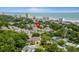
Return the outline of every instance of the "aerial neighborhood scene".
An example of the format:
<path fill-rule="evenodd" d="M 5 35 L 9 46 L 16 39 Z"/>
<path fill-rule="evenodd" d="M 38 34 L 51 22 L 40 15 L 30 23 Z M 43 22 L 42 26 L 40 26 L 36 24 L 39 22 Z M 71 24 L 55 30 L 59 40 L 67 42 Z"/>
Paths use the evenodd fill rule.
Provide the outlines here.
<path fill-rule="evenodd" d="M 0 52 L 79 52 L 79 7 L 0 7 Z"/>

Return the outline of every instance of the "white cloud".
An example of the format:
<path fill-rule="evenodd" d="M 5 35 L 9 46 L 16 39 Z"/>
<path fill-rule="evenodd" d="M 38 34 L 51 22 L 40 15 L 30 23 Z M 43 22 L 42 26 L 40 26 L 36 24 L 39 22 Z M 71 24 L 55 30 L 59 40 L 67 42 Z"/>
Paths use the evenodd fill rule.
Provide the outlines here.
<path fill-rule="evenodd" d="M 40 8 L 34 7 L 30 8 L 26 11 L 31 12 L 39 12 L 37 13 L 42 12 L 49 12 L 51 11 L 47 8 L 48 9 L 44 8 L 42 8 L 38 7 Z"/>

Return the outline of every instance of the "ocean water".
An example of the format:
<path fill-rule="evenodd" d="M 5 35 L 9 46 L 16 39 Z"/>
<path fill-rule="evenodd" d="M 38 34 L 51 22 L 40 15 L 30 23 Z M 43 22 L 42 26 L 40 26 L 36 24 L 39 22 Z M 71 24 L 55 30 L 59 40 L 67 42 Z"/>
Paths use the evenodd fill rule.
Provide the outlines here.
<path fill-rule="evenodd" d="M 68 20 L 79 20 L 79 13 L 30 13 L 34 16 L 39 16 L 37 17 L 43 16 L 47 16 L 55 18 L 60 18 L 60 17 L 64 18 Z"/>

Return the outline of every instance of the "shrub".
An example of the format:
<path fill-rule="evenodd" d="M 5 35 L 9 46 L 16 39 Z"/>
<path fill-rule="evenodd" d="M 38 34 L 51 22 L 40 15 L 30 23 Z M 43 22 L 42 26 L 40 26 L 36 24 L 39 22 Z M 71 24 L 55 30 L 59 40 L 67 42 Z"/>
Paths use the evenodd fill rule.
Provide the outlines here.
<path fill-rule="evenodd" d="M 63 40 L 61 40 L 57 43 L 61 46 L 63 46 L 65 43 L 65 41 Z"/>
<path fill-rule="evenodd" d="M 38 33 L 34 33 L 33 32 L 32 37 L 39 37 L 41 35 Z"/>
<path fill-rule="evenodd" d="M 50 52 L 54 52 L 58 51 L 58 47 L 56 43 L 54 42 L 52 42 L 52 44 L 45 46 L 46 51 Z"/>
<path fill-rule="evenodd" d="M 66 46 L 67 51 L 70 52 L 76 52 L 78 50 L 73 46 Z"/>
<path fill-rule="evenodd" d="M 43 52 L 46 51 L 42 48 L 37 48 L 36 47 L 35 52 Z"/>

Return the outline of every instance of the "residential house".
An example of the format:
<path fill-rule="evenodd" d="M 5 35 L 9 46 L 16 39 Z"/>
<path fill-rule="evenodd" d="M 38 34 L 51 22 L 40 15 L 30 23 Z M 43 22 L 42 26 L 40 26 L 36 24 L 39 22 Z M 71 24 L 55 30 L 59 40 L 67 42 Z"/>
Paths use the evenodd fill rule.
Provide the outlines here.
<path fill-rule="evenodd" d="M 33 44 L 38 45 L 40 44 L 40 42 L 41 38 L 39 37 L 33 37 L 27 41 L 30 42 L 28 43 L 35 45 Z"/>

